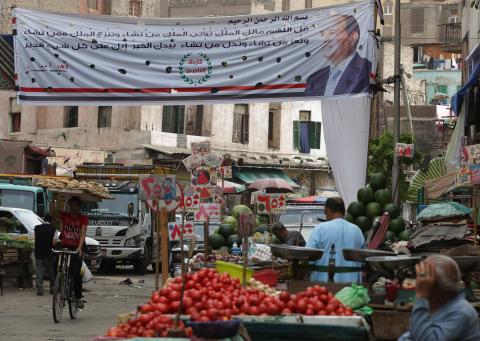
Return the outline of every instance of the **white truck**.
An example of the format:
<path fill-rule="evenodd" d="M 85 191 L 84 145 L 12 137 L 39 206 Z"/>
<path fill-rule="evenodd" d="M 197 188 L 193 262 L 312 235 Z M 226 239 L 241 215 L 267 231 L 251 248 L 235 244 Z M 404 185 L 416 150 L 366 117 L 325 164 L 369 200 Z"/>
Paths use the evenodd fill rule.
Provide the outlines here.
<path fill-rule="evenodd" d="M 104 200 L 98 203 L 90 202 L 84 204 L 83 210 L 90 220 L 87 230 L 87 236 L 96 239 L 105 253 L 99 270 L 109 272 L 114 271 L 117 264 L 133 264 L 135 272 L 139 274 L 145 274 L 148 265 L 152 263 L 152 258 L 154 243 L 151 213 L 145 202 L 140 200 L 138 194 L 138 179 L 141 174 L 164 174 L 167 169 L 151 166 L 127 166 L 116 164 L 85 164 L 77 167 L 75 174 L 76 179 L 99 182 L 108 188 L 113 200 Z"/>

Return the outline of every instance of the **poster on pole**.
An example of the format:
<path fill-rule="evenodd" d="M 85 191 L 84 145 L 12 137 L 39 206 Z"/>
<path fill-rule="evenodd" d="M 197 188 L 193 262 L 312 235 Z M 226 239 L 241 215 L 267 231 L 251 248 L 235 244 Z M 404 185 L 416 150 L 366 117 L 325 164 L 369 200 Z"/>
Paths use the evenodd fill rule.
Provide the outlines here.
<path fill-rule="evenodd" d="M 190 239 L 194 237 L 195 236 L 194 225 L 192 222 L 185 222 L 185 224 L 183 228 L 181 224 L 180 224 L 173 222 L 169 222 L 168 224 L 169 238 L 170 241 L 176 241 L 181 240 L 181 235 L 183 232 L 183 238 L 186 239 Z"/>
<path fill-rule="evenodd" d="M 218 221 L 220 220 L 221 212 L 221 205 L 217 203 L 202 203 L 199 205 L 199 209 L 195 214 L 195 220 L 198 221 L 208 221 L 206 220 L 214 221 Z"/>
<path fill-rule="evenodd" d="M 175 104 L 196 103 L 214 103 L 318 99 L 324 97 L 369 93 L 369 74 L 376 69 L 377 42 L 374 32 L 374 0 L 356 2 L 298 11 L 224 17 L 174 18 L 123 17 L 94 15 L 50 13 L 19 8 L 13 10 L 15 69 L 20 103 L 79 105 L 136 105 L 148 103 Z M 332 65 L 342 65 L 335 74 L 331 72 Z"/>
<path fill-rule="evenodd" d="M 162 201 L 175 200 L 176 198 L 176 183 L 175 176 L 141 176 L 140 181 L 139 200 L 158 200 Z"/>

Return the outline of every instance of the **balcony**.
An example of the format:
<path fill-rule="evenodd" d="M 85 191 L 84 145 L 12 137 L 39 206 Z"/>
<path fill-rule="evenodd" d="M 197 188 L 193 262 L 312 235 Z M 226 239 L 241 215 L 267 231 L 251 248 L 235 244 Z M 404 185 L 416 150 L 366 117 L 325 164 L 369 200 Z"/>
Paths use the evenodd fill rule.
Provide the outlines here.
<path fill-rule="evenodd" d="M 443 24 L 443 41 L 441 45 L 441 50 L 445 52 L 458 53 L 462 53 L 462 44 L 461 27 L 461 23 L 449 23 L 447 24 Z"/>

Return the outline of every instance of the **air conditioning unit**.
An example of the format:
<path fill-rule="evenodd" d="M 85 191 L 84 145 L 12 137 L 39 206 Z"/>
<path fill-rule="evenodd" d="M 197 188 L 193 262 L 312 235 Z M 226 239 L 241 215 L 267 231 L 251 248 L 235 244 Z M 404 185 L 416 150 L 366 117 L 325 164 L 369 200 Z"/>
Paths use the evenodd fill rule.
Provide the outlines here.
<path fill-rule="evenodd" d="M 448 19 L 448 23 L 460 23 L 460 17 L 456 16 L 450 16 Z"/>

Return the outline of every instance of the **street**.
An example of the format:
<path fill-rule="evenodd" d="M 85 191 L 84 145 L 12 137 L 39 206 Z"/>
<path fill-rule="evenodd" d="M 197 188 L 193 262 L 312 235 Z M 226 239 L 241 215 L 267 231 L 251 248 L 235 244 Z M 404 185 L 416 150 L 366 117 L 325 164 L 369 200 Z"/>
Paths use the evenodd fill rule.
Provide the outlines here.
<path fill-rule="evenodd" d="M 36 288 L 24 290 L 8 287 L 4 290 L 4 295 L 0 297 L 0 341 L 8 340 L 51 341 L 89 340 L 91 337 L 104 334 L 108 328 L 116 324 L 118 314 L 132 311 L 140 304 L 147 301 L 155 285 L 154 274 L 150 273 L 144 276 L 132 275 L 131 271 L 117 270 L 117 274 L 106 276 L 98 275 L 88 283 L 84 284 L 85 294 L 87 302 L 84 310 L 80 312 L 76 320 L 70 320 L 67 306 L 63 311 L 62 321 L 58 324 L 54 323 L 52 316 L 52 296 L 48 294 L 42 297 L 36 296 Z M 132 279 L 133 285 L 118 284 L 128 278 Z M 49 282 L 45 282 L 46 289 Z"/>

